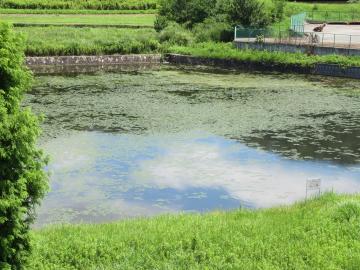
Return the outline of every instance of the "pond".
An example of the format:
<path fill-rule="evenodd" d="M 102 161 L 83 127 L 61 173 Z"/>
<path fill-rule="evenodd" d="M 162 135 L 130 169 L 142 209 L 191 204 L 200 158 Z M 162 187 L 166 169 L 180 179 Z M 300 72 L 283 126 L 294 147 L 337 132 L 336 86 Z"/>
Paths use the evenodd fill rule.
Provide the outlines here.
<path fill-rule="evenodd" d="M 38 211 L 37 226 L 52 223 L 104 222 L 139 216 L 150 216 L 163 213 L 196 212 L 233 209 L 241 207 L 258 208 L 292 203 L 305 198 L 307 180 L 320 178 L 322 191 L 331 190 L 348 193 L 360 191 L 360 81 L 298 75 L 251 73 L 200 68 L 161 67 L 83 75 L 38 76 L 34 88 L 25 98 L 24 105 L 31 106 L 34 112 L 46 115 L 40 145 L 52 159 L 47 169 L 51 175 L 51 189 Z"/>

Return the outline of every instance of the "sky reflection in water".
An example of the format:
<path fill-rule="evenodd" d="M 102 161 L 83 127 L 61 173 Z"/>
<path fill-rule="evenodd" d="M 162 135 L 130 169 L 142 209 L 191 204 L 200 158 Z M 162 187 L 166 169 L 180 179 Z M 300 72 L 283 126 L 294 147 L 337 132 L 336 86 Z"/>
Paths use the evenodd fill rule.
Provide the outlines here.
<path fill-rule="evenodd" d="M 172 135 L 155 135 L 151 136 L 127 135 L 92 132 L 79 132 L 68 136 L 59 137 L 48 142 L 43 146 L 53 159 L 48 168 L 51 173 L 51 189 L 39 211 L 38 225 L 56 222 L 99 222 L 137 216 L 144 216 L 167 212 L 192 211 L 205 211 L 217 209 L 231 209 L 241 207 L 268 207 L 281 204 L 287 204 L 304 198 L 306 180 L 310 178 L 322 178 L 322 190 L 334 190 L 338 192 L 360 192 L 360 166 L 346 166 L 318 161 L 301 161 L 285 159 L 279 155 L 248 147 L 236 141 L 200 132 Z"/>

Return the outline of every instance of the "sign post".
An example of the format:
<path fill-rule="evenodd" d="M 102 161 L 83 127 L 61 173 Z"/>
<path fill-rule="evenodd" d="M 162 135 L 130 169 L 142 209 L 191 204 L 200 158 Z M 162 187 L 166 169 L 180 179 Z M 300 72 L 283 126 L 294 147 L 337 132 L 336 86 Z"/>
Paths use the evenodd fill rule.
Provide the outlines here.
<path fill-rule="evenodd" d="M 308 198 L 309 192 L 310 191 L 317 191 L 317 193 L 318 197 L 321 193 L 321 179 L 308 179 L 306 183 L 306 199 Z"/>

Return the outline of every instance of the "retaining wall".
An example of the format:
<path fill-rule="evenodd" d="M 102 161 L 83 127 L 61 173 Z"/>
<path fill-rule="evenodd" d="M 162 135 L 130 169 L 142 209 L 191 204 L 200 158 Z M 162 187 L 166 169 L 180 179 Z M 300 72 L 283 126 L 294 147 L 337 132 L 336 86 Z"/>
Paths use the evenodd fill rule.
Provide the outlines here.
<path fill-rule="evenodd" d="M 259 63 L 236 60 L 226 59 L 207 58 L 190 56 L 174 54 L 166 54 L 165 59 L 169 62 L 175 64 L 202 65 L 206 65 L 217 66 L 223 68 L 233 68 L 247 70 L 274 71 L 299 73 L 341 77 L 345 77 L 349 78 L 360 79 L 360 67 L 343 67 L 338 65 L 332 64 L 316 64 L 315 67 L 305 67 L 294 65 L 285 65 L 275 64 Z"/>
<path fill-rule="evenodd" d="M 69 65 L 89 65 L 87 66 L 96 65 L 118 64 L 141 63 L 160 63 L 162 56 L 159 54 L 147 54 L 145 55 L 110 55 L 88 56 L 57 56 L 35 57 L 26 57 L 26 65 L 30 67 L 36 66 L 57 65 L 62 65 L 60 66 Z"/>
<path fill-rule="evenodd" d="M 92 56 L 67 56 L 45 57 L 26 57 L 26 64 L 36 73 L 93 72 L 100 70 L 120 70 L 135 65 L 147 67 L 153 64 L 160 64 L 163 59 L 162 55 L 158 54 L 150 55 L 114 55 Z M 332 76 L 360 79 L 360 67 L 344 67 L 333 64 L 318 64 L 313 67 L 305 67 L 297 65 L 269 64 L 267 63 L 243 61 L 231 59 L 223 59 L 199 57 L 190 56 L 175 54 L 165 54 L 164 59 L 172 64 L 199 65 L 207 65 L 225 68 L 239 69 L 248 70 L 288 72 Z"/>

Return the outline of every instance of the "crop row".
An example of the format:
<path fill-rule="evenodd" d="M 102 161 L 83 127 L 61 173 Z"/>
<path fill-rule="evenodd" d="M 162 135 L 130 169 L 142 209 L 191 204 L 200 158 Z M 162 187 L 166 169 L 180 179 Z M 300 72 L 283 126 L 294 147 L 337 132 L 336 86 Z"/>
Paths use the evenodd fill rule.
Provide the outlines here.
<path fill-rule="evenodd" d="M 105 10 L 138 10 L 157 9 L 157 0 L 86 0 L 88 1 L 80 0 L 0 0 L 0 8 L 13 9 L 82 9 Z"/>

